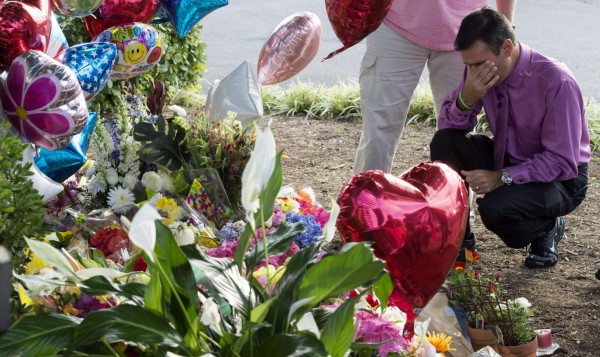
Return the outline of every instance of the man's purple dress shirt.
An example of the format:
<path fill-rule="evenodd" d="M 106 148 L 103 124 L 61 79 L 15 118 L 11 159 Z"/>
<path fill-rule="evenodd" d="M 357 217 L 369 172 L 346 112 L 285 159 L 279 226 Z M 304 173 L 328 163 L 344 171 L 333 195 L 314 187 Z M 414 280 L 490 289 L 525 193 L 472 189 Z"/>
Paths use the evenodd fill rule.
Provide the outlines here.
<path fill-rule="evenodd" d="M 521 184 L 531 182 L 550 182 L 556 180 L 567 180 L 577 176 L 577 165 L 589 162 L 591 154 L 587 121 L 585 117 L 585 107 L 580 89 L 573 75 L 564 63 L 544 56 L 532 50 L 525 45 L 520 44 L 521 52 L 516 66 L 505 81 L 489 90 L 480 102 L 476 104 L 472 110 L 462 111 L 457 107 L 456 100 L 464 84 L 464 79 L 460 85 L 445 101 L 438 119 L 438 129 L 453 128 L 471 131 L 477 123 L 477 116 L 484 107 L 491 130 L 496 140 L 495 151 L 503 150 L 509 163 L 505 168 L 511 174 L 514 183 Z M 497 139 L 505 137 L 504 145 Z"/>

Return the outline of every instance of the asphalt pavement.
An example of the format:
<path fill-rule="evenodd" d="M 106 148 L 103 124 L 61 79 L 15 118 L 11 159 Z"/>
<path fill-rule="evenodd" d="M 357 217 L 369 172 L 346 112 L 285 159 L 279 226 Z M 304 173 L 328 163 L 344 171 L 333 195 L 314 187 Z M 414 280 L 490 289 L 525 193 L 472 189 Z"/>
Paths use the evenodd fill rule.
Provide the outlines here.
<path fill-rule="evenodd" d="M 339 81 L 357 79 L 361 57 L 365 49 L 364 41 L 324 62 L 320 62 L 327 54 L 341 47 L 341 43 L 335 34 L 330 24 L 326 13 L 324 0 L 231 0 L 228 6 L 219 9 L 210 14 L 201 21 L 204 29 L 202 37 L 207 46 L 207 70 L 203 79 L 203 85 L 206 91 L 213 80 L 223 78 L 246 59 L 255 69 L 261 48 L 272 30 L 286 17 L 300 11 L 309 11 L 315 13 L 321 20 L 323 30 L 319 52 L 313 61 L 299 74 L 280 85 L 285 86 L 294 80 L 309 81 L 331 85 Z M 547 55 L 564 61 L 574 73 L 580 83 L 584 96 L 600 99 L 600 0 L 518 0 L 515 19 L 518 40 Z M 494 7 L 495 1 L 491 0 L 489 5 Z"/>

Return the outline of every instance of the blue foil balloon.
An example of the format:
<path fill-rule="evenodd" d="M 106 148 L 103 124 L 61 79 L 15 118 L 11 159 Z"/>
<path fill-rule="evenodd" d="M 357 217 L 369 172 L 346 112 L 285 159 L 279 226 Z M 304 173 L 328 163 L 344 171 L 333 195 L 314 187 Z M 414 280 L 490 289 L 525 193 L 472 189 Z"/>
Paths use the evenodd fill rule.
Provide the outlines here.
<path fill-rule="evenodd" d="M 96 113 L 90 112 L 88 122 L 82 131 L 78 134 L 74 136 L 68 146 L 62 149 L 52 151 L 44 148 L 40 149 L 39 155 L 34 158 L 35 164 L 39 170 L 56 182 L 62 182 L 66 180 L 72 175 L 76 173 L 87 161 L 86 155 L 91 137 L 97 121 L 97 117 Z"/>
<path fill-rule="evenodd" d="M 74 71 L 79 81 L 84 93 L 86 100 L 90 100 L 105 87 L 112 72 L 114 64 L 118 54 L 116 45 L 111 43 L 98 42 L 80 44 L 69 48 L 65 50 L 65 54 L 63 59 L 63 63 Z"/>
<path fill-rule="evenodd" d="M 182 39 L 191 29 L 195 25 L 204 17 L 213 11 L 228 4 L 228 0 L 163 0 L 163 6 L 170 18 L 170 20 Z"/>

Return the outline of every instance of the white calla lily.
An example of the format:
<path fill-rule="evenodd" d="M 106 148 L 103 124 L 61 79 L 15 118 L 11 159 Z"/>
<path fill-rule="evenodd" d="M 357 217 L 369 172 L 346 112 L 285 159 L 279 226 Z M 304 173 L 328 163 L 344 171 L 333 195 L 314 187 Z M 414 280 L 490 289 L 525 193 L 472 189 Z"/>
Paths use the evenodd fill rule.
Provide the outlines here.
<path fill-rule="evenodd" d="M 156 243 L 156 232 L 155 221 L 162 218 L 156 209 L 146 202 L 134 217 L 128 234 L 131 241 L 148 255 L 152 262 L 156 262 L 153 251 Z"/>
<path fill-rule="evenodd" d="M 340 212 L 340 208 L 336 201 L 333 198 L 331 201 L 331 210 L 330 217 L 328 221 L 324 227 L 324 239 L 327 243 L 331 242 L 334 237 L 336 229 L 336 224 L 338 216 Z"/>
<path fill-rule="evenodd" d="M 256 228 L 254 215 L 260 207 L 260 194 L 265 189 L 274 170 L 276 155 L 276 147 L 274 137 L 269 126 L 262 132 L 257 126 L 256 131 L 256 138 L 255 145 L 250 158 L 244 169 L 242 177 L 242 182 L 241 201 L 246 213 L 246 217 L 252 226 Z"/>

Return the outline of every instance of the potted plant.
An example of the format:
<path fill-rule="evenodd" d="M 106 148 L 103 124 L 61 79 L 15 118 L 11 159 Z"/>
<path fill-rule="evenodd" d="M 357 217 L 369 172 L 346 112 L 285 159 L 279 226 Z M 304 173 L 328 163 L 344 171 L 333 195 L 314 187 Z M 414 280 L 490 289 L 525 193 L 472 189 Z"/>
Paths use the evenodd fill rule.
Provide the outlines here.
<path fill-rule="evenodd" d="M 505 299 L 506 290 L 500 276 L 492 278 L 482 276 L 479 272 L 461 269 L 451 273 L 448 280 L 448 294 L 450 303 L 455 306 L 467 323 L 467 331 L 475 351 L 489 345 L 502 355 L 506 357 L 521 356 L 535 356 L 537 347 L 536 336 L 531 325 L 532 312 L 531 305 L 525 298 L 521 298 L 509 300 Z"/>

